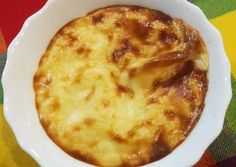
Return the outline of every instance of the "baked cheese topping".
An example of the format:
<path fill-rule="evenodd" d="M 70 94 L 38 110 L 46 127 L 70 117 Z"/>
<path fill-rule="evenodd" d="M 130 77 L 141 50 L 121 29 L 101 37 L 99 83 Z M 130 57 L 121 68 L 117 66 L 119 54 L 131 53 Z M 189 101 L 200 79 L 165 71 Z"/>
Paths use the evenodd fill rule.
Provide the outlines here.
<path fill-rule="evenodd" d="M 182 20 L 173 18 L 159 11 L 135 6 L 113 6 L 94 11 L 81 18 L 75 19 L 59 30 L 50 43 L 41 60 L 33 82 L 36 98 L 36 105 L 40 121 L 47 134 L 56 144 L 73 157 L 94 165 L 105 166 L 134 166 L 146 164 L 162 158 L 175 149 L 187 136 L 195 124 L 203 109 L 207 85 L 208 55 L 206 47 L 198 32 Z"/>

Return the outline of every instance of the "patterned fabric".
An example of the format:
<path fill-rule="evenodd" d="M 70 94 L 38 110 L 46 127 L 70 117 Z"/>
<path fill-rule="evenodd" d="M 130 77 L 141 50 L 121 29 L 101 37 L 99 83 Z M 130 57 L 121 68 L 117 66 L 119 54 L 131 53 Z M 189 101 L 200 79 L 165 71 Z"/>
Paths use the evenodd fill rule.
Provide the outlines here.
<path fill-rule="evenodd" d="M 236 0 L 191 0 L 191 2 L 199 6 L 210 20 L 222 33 L 226 51 L 232 66 L 232 78 L 233 98 L 227 112 L 223 130 L 219 137 L 210 146 L 206 151 L 199 162 L 194 167 L 236 167 L 236 79 L 236 32 L 235 34 L 236 26 Z M 6 61 L 6 53 L 7 47 L 13 38 L 19 31 L 25 19 L 30 15 L 42 7 L 46 0 L 39 0 L 32 2 L 32 0 L 0 0 L 0 78 Z M 0 167 L 37 167 L 38 165 L 34 160 L 19 147 L 14 136 L 3 115 L 2 105 L 3 101 L 3 95 L 2 86 L 0 83 Z"/>

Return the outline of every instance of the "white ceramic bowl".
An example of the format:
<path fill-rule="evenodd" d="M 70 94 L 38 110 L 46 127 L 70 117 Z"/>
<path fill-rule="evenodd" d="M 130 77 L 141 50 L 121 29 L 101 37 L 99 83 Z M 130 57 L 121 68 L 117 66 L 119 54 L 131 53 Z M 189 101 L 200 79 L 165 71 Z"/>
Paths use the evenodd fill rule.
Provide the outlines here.
<path fill-rule="evenodd" d="M 178 167 L 191 166 L 198 161 L 206 149 L 214 140 L 222 130 L 225 113 L 232 95 L 230 77 L 230 65 L 224 50 L 221 35 L 208 21 L 201 10 L 197 7 L 184 0 L 101 0 L 97 1 L 91 0 L 49 0 L 43 8 L 35 14 L 26 20 L 25 24 L 20 32 L 10 45 L 8 49 L 8 57 L 2 80 L 4 91 L 4 112 L 7 120 L 13 130 L 18 141 L 21 147 L 35 159 L 41 166 L 50 167 L 64 167 L 91 166 L 73 158 L 68 155 L 49 139 L 39 121 L 34 101 L 34 92 L 32 83 L 34 74 L 37 69 L 39 61 L 47 46 L 50 40 L 59 29 L 65 24 L 73 19 L 84 15 L 88 12 L 101 7 L 118 4 L 129 4 L 142 6 L 160 10 L 174 17 L 182 18 L 199 31 L 205 42 L 209 51 L 209 89 L 206 96 L 205 107 L 199 121 L 186 140 L 171 153 L 163 159 L 147 165 L 150 167 L 158 166 L 163 167 Z"/>

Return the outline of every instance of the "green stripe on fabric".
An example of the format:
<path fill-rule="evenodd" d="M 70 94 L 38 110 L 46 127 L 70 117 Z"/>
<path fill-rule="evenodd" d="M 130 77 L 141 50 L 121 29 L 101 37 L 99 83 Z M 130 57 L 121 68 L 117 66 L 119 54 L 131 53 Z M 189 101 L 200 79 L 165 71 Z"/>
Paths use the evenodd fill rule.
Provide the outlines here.
<path fill-rule="evenodd" d="M 0 80 L 2 78 L 2 74 L 5 66 L 6 60 L 6 54 L 2 55 L 0 53 Z M 0 82 L 0 104 L 4 103 L 3 102 L 3 93 L 2 82 Z"/>
<path fill-rule="evenodd" d="M 231 86 L 232 84 L 233 95 L 232 99 L 227 111 L 226 117 L 226 121 L 229 128 L 236 134 L 236 81 L 232 75 L 232 80 L 231 78 L 232 83 Z"/>
<path fill-rule="evenodd" d="M 205 14 L 208 18 L 209 19 L 216 18 L 214 17 L 220 16 L 231 11 L 236 9 L 236 0 L 194 0 L 190 1 L 192 2 L 201 8 Z"/>
<path fill-rule="evenodd" d="M 236 113 L 235 109 L 236 105 L 236 81 L 232 75 L 231 79 L 232 83 L 233 95 L 232 99 L 227 111 L 226 116 L 226 120 L 222 131 L 220 135 L 215 141 L 209 148 L 212 154 L 212 155 L 217 162 L 227 159 L 235 155 L 236 155 Z"/>
<path fill-rule="evenodd" d="M 3 104 L 3 92 L 2 83 L 0 81 L 0 104 Z"/>
<path fill-rule="evenodd" d="M 225 122 L 223 130 L 218 138 L 210 145 L 209 149 L 215 161 L 219 162 L 223 160 L 227 159 L 236 155 L 236 134 L 230 130 L 227 124 Z"/>
<path fill-rule="evenodd" d="M 6 54 L 0 54 L 0 77 L 1 79 L 2 75 L 5 65 L 6 61 Z"/>

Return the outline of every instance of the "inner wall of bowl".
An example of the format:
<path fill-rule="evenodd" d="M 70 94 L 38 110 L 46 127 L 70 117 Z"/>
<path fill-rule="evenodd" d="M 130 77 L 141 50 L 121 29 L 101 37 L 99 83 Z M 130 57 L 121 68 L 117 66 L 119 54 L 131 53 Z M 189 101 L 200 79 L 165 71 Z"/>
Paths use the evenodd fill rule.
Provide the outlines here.
<path fill-rule="evenodd" d="M 223 78 L 224 74 L 222 62 L 223 57 L 220 53 L 223 52 L 216 48 L 220 48 L 218 42 L 219 38 L 214 35 L 215 32 L 209 26 L 205 18 L 202 17 L 197 8 L 194 8 L 182 0 L 134 0 L 100 0 L 98 4 L 91 0 L 84 1 L 82 0 L 71 0 L 69 4 L 67 0 L 55 0 L 47 3 L 52 4 L 31 18 L 16 46 L 13 53 L 15 57 L 11 59 L 9 66 L 15 66 L 9 73 L 9 77 L 16 82 L 20 82 L 14 93 L 9 93 L 13 101 L 18 101 L 11 110 L 14 111 L 16 108 L 23 112 L 16 120 L 15 124 L 21 128 L 20 133 L 27 129 L 27 131 L 21 139 L 28 144 L 24 146 L 30 148 L 29 152 L 41 163 L 53 166 L 62 166 L 62 164 L 68 164 L 68 166 L 76 166 L 84 164 L 70 157 L 57 147 L 46 135 L 39 122 L 36 110 L 34 104 L 34 93 L 32 85 L 32 80 L 40 59 L 51 39 L 60 28 L 72 19 L 82 16 L 91 11 L 101 7 L 120 4 L 129 4 L 142 6 L 160 10 L 172 16 L 181 18 L 189 23 L 200 32 L 206 43 L 209 51 L 210 66 L 209 75 L 209 90 L 206 99 L 206 107 L 199 122 L 194 130 L 182 145 L 171 154 L 165 158 L 151 165 L 156 166 L 157 164 L 161 166 L 167 166 L 175 162 L 176 166 L 189 166 L 199 158 L 202 153 L 201 149 L 195 150 L 197 148 L 204 148 L 209 144 L 205 138 L 198 136 L 207 136 L 211 135 L 213 139 L 215 134 L 207 131 L 213 129 L 217 120 L 218 110 L 218 105 L 220 101 L 219 95 L 223 94 L 223 90 L 219 89 L 222 85 L 221 79 Z M 186 152 L 190 152 L 197 155 L 190 156 L 186 161 Z M 15 96 L 15 92 L 23 95 L 20 99 Z M 21 125 L 23 121 L 25 124 Z"/>

